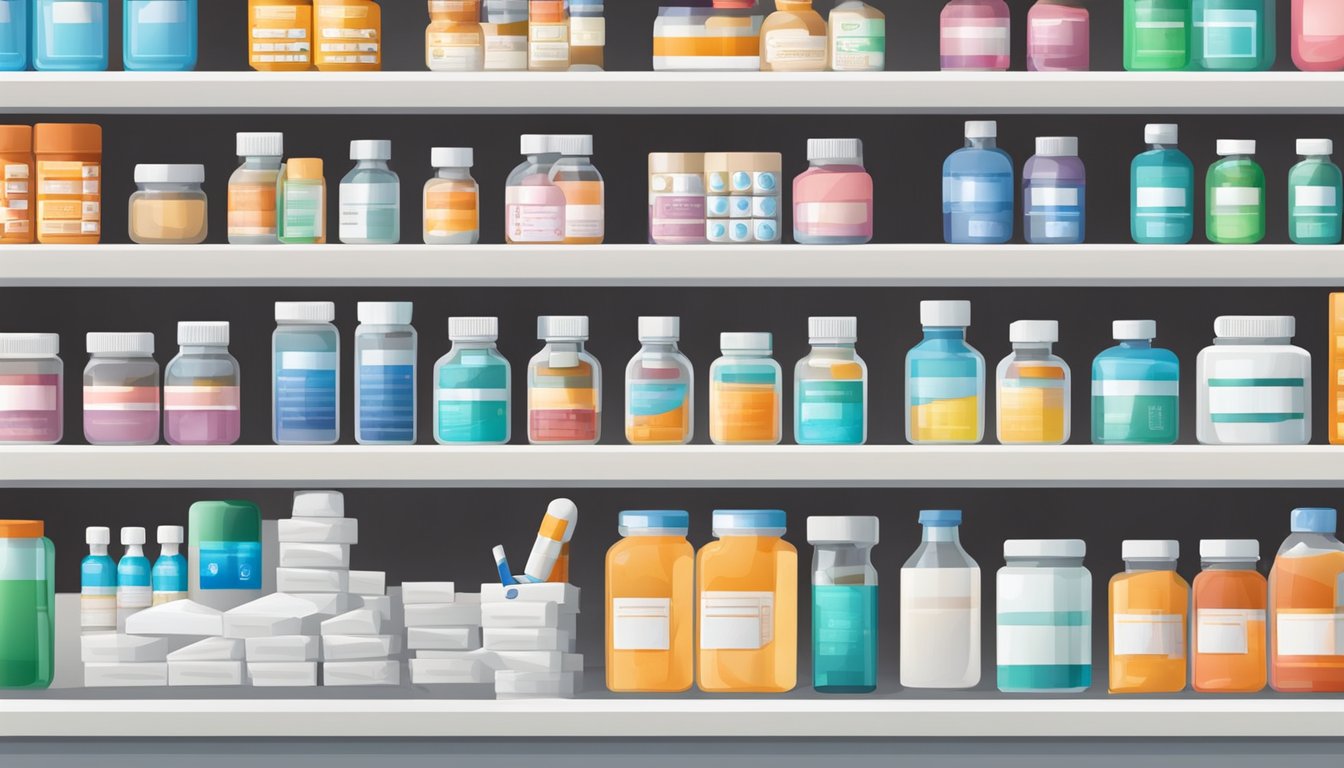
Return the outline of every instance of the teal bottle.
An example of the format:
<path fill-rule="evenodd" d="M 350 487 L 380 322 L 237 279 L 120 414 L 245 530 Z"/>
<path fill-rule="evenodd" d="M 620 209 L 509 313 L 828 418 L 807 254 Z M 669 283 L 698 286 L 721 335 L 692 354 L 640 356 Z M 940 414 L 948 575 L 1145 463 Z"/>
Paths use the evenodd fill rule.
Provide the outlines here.
<path fill-rule="evenodd" d="M 1145 128 L 1145 142 L 1151 147 L 1134 158 L 1131 167 L 1131 232 L 1134 242 L 1142 244 L 1185 244 L 1192 240 L 1194 228 L 1194 169 L 1190 158 L 1176 147 L 1178 139 L 1178 126 L 1174 124 L 1147 124 Z"/>
<path fill-rule="evenodd" d="M 180 548 L 184 542 L 184 527 L 171 526 L 158 526 L 156 539 L 161 546 L 161 554 L 154 562 L 151 573 L 152 593 L 152 604 L 157 605 L 187 598 L 189 590 L 188 583 L 188 563 Z"/>
<path fill-rule="evenodd" d="M 1179 360 L 1172 351 L 1151 346 L 1156 334 L 1156 322 L 1151 320 L 1125 320 L 1113 322 L 1113 337 L 1119 344 L 1102 352 L 1094 360 L 1092 368 L 1092 443 L 1099 445 L 1140 444 L 1175 444 L 1179 434 Z"/>
<path fill-rule="evenodd" d="M 1276 0 L 1194 0 L 1191 69 L 1215 71 L 1260 71 L 1270 69 L 1273 65 L 1276 53 Z"/>
<path fill-rule="evenodd" d="M 88 527 L 86 531 L 86 541 L 91 552 L 81 561 L 81 572 L 80 629 L 84 632 L 108 632 L 115 631 L 117 623 L 116 605 L 117 577 L 116 563 L 108 553 L 110 541 L 110 530 L 106 527 Z"/>
<path fill-rule="evenodd" d="M 1293 243 L 1333 245 L 1341 243 L 1341 216 L 1344 203 L 1344 185 L 1340 168 L 1330 160 L 1334 143 L 1328 139 L 1299 139 L 1296 143 L 1297 153 L 1305 158 L 1289 171 L 1289 234 Z"/>
<path fill-rule="evenodd" d="M 1223 158 L 1210 166 L 1206 179 L 1206 235 L 1211 242 L 1219 244 L 1256 244 L 1264 239 L 1266 231 L 1265 198 L 1266 186 L 1263 168 L 1253 159 L 1257 143 L 1253 140 L 1236 140 L 1218 139 L 1217 154 Z"/>
<path fill-rule="evenodd" d="M 857 317 L 811 317 L 808 322 L 811 352 L 795 366 L 795 437 L 798 445 L 861 445 L 867 440 L 867 366 L 855 351 L 857 336 Z"/>
<path fill-rule="evenodd" d="M 879 624 L 878 617 L 878 577 L 871 560 L 871 549 L 879 542 L 879 520 L 871 516 L 836 517 L 827 516 L 807 518 L 807 539 L 814 547 L 812 570 L 812 633 L 813 687 L 819 693 L 867 693 L 876 690 L 878 673 Z"/>

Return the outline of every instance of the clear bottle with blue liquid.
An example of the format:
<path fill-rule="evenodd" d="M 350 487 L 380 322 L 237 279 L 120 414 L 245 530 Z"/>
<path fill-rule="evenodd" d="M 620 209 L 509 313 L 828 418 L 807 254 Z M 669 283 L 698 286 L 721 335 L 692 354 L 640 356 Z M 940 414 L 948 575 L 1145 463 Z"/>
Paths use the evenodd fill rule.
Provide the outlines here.
<path fill-rule="evenodd" d="M 812 644 L 814 689 L 821 693 L 867 693 L 876 690 L 878 657 L 878 577 L 871 561 L 871 550 L 879 541 L 879 519 L 871 516 L 849 517 L 808 517 L 807 522 L 807 539 L 814 547 L 812 571 Z"/>
<path fill-rule="evenodd" d="M 452 348 L 436 364 L 434 370 L 434 437 L 438 444 L 504 444 L 510 441 L 511 368 L 508 360 L 497 350 L 498 319 L 494 317 L 449 317 L 448 327 Z"/>
<path fill-rule="evenodd" d="M 0 71 L 25 71 L 29 65 L 29 8 L 32 0 L 0 0 Z"/>
<path fill-rule="evenodd" d="M 418 338 L 412 324 L 413 306 L 412 302 L 359 302 L 357 308 L 359 323 L 355 336 L 356 373 L 355 382 L 355 439 L 360 444 L 415 444 L 417 436 L 417 406 L 415 394 Z"/>
<path fill-rule="evenodd" d="M 198 0 L 125 0 L 123 15 L 123 66 L 128 71 L 189 71 L 195 69 L 198 47 Z"/>
<path fill-rule="evenodd" d="M 799 445 L 861 445 L 866 441 L 867 425 L 867 366 L 855 351 L 857 336 L 857 317 L 811 317 L 809 323 L 810 353 L 799 361 L 795 368 L 795 439 Z"/>
<path fill-rule="evenodd" d="M 85 632 L 110 632 L 116 630 L 117 622 L 116 600 L 117 586 L 117 570 L 115 560 L 107 553 L 110 542 L 110 530 L 106 527 L 87 527 L 86 539 L 90 552 L 81 562 L 80 629 Z"/>
<path fill-rule="evenodd" d="M 32 53 L 34 69 L 49 71 L 100 71 L 108 69 L 109 49 L 109 0 L 35 0 L 32 28 Z"/>
<path fill-rule="evenodd" d="M 984 410 L 986 370 L 984 356 L 966 342 L 966 331 L 971 321 L 971 306 L 968 300 L 920 301 L 920 316 L 925 338 L 907 353 L 905 365 L 906 421 L 906 440 L 913 444 L 975 444 L 983 440 L 985 419 Z"/>
<path fill-rule="evenodd" d="M 1142 244 L 1189 244 L 1194 232 L 1194 169 L 1190 158 L 1177 148 L 1178 126 L 1174 124 L 1147 124 L 1145 128 L 1145 142 L 1151 147 L 1135 157 L 1131 166 L 1131 232 L 1134 242 Z"/>
<path fill-rule="evenodd" d="M 1119 344 L 1104 351 L 1095 358 L 1092 367 L 1092 435 L 1094 445 L 1131 444 L 1175 444 L 1179 435 L 1179 359 L 1170 350 L 1153 347 L 1152 342 L 1156 335 L 1156 322 L 1151 320 L 1122 320 L 1113 322 L 1113 337 Z"/>
<path fill-rule="evenodd" d="M 154 562 L 151 573 L 152 589 L 152 604 L 156 605 L 188 598 L 188 566 L 186 558 L 180 551 L 184 541 L 184 528 L 180 526 L 157 526 L 156 540 L 161 546 L 160 556 Z"/>
<path fill-rule="evenodd" d="M 276 330 L 273 335 L 273 439 L 276 444 L 335 444 L 339 439 L 339 332 L 331 323 L 334 318 L 334 304 L 330 302 L 277 302 L 275 308 Z"/>
<path fill-rule="evenodd" d="M 1078 155 L 1078 141 L 1076 137 L 1037 137 L 1035 155 L 1026 162 L 1023 173 L 1024 205 L 1024 231 L 1027 242 L 1034 244 L 1074 244 L 1083 242 L 1085 234 L 1085 169 Z"/>
<path fill-rule="evenodd" d="M 997 127 L 996 121 L 966 121 L 965 126 L 966 145 L 949 155 L 943 166 L 943 217 L 945 242 L 952 244 L 998 244 L 1007 242 L 1012 238 L 1014 210 L 1014 171 L 1012 158 L 996 145 Z"/>
<path fill-rule="evenodd" d="M 142 527 L 126 527 L 121 529 L 121 542 L 126 550 L 117 564 L 117 588 L 116 597 L 118 630 L 124 629 L 126 618 L 152 605 L 152 579 L 150 562 L 143 552 L 143 547 L 146 541 L 146 530 Z"/>

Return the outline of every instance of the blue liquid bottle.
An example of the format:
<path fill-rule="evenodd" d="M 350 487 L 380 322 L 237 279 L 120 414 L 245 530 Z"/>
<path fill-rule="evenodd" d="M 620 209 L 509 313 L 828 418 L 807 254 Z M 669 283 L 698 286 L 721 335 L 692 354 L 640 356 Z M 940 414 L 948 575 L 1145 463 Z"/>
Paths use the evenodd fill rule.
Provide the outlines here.
<path fill-rule="evenodd" d="M 146 540 L 146 533 L 144 527 L 127 527 L 121 529 L 121 542 L 126 550 L 117 565 L 117 590 L 116 594 L 117 616 L 117 629 L 124 629 L 126 619 L 131 615 L 152 605 L 152 587 L 151 566 L 143 551 L 143 546 Z"/>
<path fill-rule="evenodd" d="M 925 338 L 907 353 L 905 366 L 906 418 L 906 440 L 913 444 L 971 444 L 981 442 L 984 433 L 985 365 L 984 357 L 964 340 L 971 318 L 970 301 L 921 301 L 920 316 Z"/>
<path fill-rule="evenodd" d="M 129 71 L 190 71 L 196 66 L 198 43 L 198 0 L 125 0 L 123 19 L 123 67 Z"/>
<path fill-rule="evenodd" d="M 857 317 L 814 317 L 809 319 L 809 338 L 813 350 L 795 366 L 795 438 L 799 445 L 862 445 L 866 440 L 867 366 L 854 350 L 857 337 Z"/>
<path fill-rule="evenodd" d="M 25 71 L 29 65 L 29 8 L 31 0 L 0 0 L 0 71 Z"/>
<path fill-rule="evenodd" d="M 1172 351 L 1151 346 L 1156 334 L 1156 322 L 1149 319 L 1113 322 L 1113 336 L 1120 344 L 1104 351 L 1095 358 L 1092 368 L 1092 442 L 1099 445 L 1130 444 L 1175 444 L 1179 431 L 1179 360 Z"/>
<path fill-rule="evenodd" d="M 996 146 L 997 126 L 995 121 L 967 121 L 965 125 L 966 145 L 949 156 L 943 165 L 943 213 L 945 242 L 952 244 L 999 244 L 1011 240 L 1013 229 L 1014 199 L 1014 172 L 1012 158 Z"/>
<path fill-rule="evenodd" d="M 434 438 L 440 444 L 505 444 L 510 438 L 511 367 L 508 360 L 499 353 L 496 344 L 498 336 L 498 319 L 494 317 L 450 317 L 448 325 L 452 349 L 436 363 L 433 380 L 435 389 Z"/>
<path fill-rule="evenodd" d="M 109 41 L 108 0 L 35 0 L 35 15 L 32 21 L 33 34 L 32 43 L 33 66 L 37 70 L 62 71 L 100 71 L 108 69 Z"/>
<path fill-rule="evenodd" d="M 161 545 L 161 553 L 153 565 L 151 575 L 153 605 L 184 599 L 188 598 L 188 565 L 185 556 L 181 554 L 180 548 L 184 542 L 184 530 L 182 526 L 158 526 L 156 533 L 157 542 Z"/>
<path fill-rule="evenodd" d="M 110 541 L 110 530 L 106 527 L 88 527 L 86 531 L 86 540 L 91 552 L 81 561 L 80 629 L 85 632 L 106 632 L 115 631 L 117 623 L 116 605 L 117 571 L 115 561 L 107 554 Z"/>
<path fill-rule="evenodd" d="M 275 308 L 276 330 L 273 335 L 273 439 L 276 444 L 335 444 L 339 438 L 339 331 L 330 323 L 334 318 L 334 304 L 330 302 L 277 302 Z"/>
<path fill-rule="evenodd" d="M 821 693 L 867 693 L 876 689 L 878 654 L 878 577 L 871 561 L 871 548 L 878 543 L 878 518 L 869 516 L 854 517 L 809 517 L 807 521 L 807 539 L 814 547 L 812 574 L 812 640 L 814 689 Z"/>
<path fill-rule="evenodd" d="M 1037 137 L 1035 155 L 1026 162 L 1023 173 L 1024 203 L 1024 232 L 1027 242 L 1034 244 L 1074 244 L 1083 242 L 1085 234 L 1085 169 L 1077 153 L 1077 137 Z"/>
<path fill-rule="evenodd" d="M 1142 244 L 1184 244 L 1191 241 L 1194 231 L 1194 169 L 1190 158 L 1177 148 L 1178 126 L 1174 124 L 1147 124 L 1145 128 L 1145 141 L 1151 148 L 1136 156 L 1131 164 L 1131 232 L 1134 242 Z"/>
<path fill-rule="evenodd" d="M 360 324 L 355 333 L 356 379 L 355 404 L 356 441 L 361 444 L 415 444 L 417 435 L 417 406 L 415 392 L 417 377 L 417 333 L 411 325 L 413 306 L 411 302 L 359 302 L 357 309 Z"/>

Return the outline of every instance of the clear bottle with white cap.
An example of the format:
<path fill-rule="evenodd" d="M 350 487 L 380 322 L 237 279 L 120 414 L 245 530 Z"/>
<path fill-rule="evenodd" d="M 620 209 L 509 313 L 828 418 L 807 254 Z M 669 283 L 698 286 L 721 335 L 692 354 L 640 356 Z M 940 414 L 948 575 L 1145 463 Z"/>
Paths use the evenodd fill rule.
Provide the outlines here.
<path fill-rule="evenodd" d="M 1175 444 L 1179 435 L 1179 360 L 1171 350 L 1154 347 L 1151 342 L 1156 336 L 1156 322 L 1151 320 L 1118 320 L 1113 322 L 1113 338 L 1120 343 L 1100 353 L 1092 363 L 1092 442 L 1099 445 L 1114 444 Z"/>
<path fill-rule="evenodd" d="M 905 361 L 905 425 L 907 441 L 913 444 L 975 444 L 984 439 L 986 368 L 984 356 L 966 342 L 966 331 L 971 321 L 971 303 L 965 300 L 920 301 L 920 316 L 924 339 L 907 353 Z"/>
<path fill-rule="evenodd" d="M 350 159 L 356 161 L 355 167 L 342 179 L 339 189 L 339 238 L 343 244 L 397 244 L 400 239 L 400 187 L 398 175 L 389 169 L 388 163 L 392 155 L 391 140 L 353 140 L 350 145 Z"/>
<path fill-rule="evenodd" d="M 1010 340 L 1014 351 L 999 363 L 996 374 L 997 390 L 997 437 L 1001 444 L 1035 444 L 1058 445 L 1068 442 L 1071 429 L 1071 372 L 1066 362 L 1052 353 L 1052 345 L 1059 340 L 1058 322 L 1051 320 L 1018 320 L 1010 325 Z"/>
<path fill-rule="evenodd" d="M 1029 244 L 1071 244 L 1084 242 L 1085 236 L 1085 168 L 1078 154 L 1078 139 L 1074 137 L 1037 137 L 1036 154 L 1026 162 L 1023 171 L 1024 209 L 1024 235 Z"/>
<path fill-rule="evenodd" d="M 1333 245 L 1341 243 L 1341 217 L 1344 212 L 1344 178 L 1339 167 L 1329 159 L 1334 149 L 1331 139 L 1297 139 L 1296 150 L 1304 159 L 1292 167 L 1288 175 L 1289 198 L 1289 236 L 1294 243 L 1303 244 Z"/>
<path fill-rule="evenodd" d="M 997 685 L 1000 691 L 1041 693 L 1080 692 L 1090 687 L 1092 678 L 1092 576 L 1083 563 L 1086 552 L 1085 541 L 1078 539 L 1020 539 L 1004 541 L 1003 549 L 1006 565 L 998 571 L 996 586 Z"/>
<path fill-rule="evenodd" d="M 795 365 L 794 420 L 795 441 L 801 445 L 860 445 L 866 442 L 867 430 L 868 368 L 855 349 L 857 338 L 857 317 L 811 317 L 808 321 L 810 352 Z"/>
<path fill-rule="evenodd" d="M 509 442 L 511 431 L 511 365 L 497 349 L 498 319 L 494 317 L 449 317 L 448 332 L 452 346 L 448 353 L 438 360 L 434 369 L 434 438 L 440 444 L 504 444 Z"/>
<path fill-rule="evenodd" d="M 879 520 L 872 516 L 807 517 L 807 541 L 814 546 L 812 566 L 812 630 L 813 686 L 821 693 L 867 693 L 876 689 L 878 673 L 879 624 L 878 617 L 878 574 L 871 561 L 871 549 L 879 542 Z"/>
<path fill-rule="evenodd" d="M 146 530 L 142 527 L 123 527 L 120 532 L 120 540 L 124 548 L 124 553 L 117 563 L 117 624 L 118 632 L 124 630 L 126 618 L 152 605 L 152 575 L 150 562 L 143 552 L 143 547 L 146 542 Z"/>
<path fill-rule="evenodd" d="M 1270 685 L 1279 692 L 1344 692 L 1344 655 L 1341 651 L 1340 623 L 1344 620 L 1344 546 L 1337 537 L 1337 511 L 1332 508 L 1295 508 L 1291 514 L 1291 533 L 1278 549 L 1269 578 L 1270 632 Z"/>
<path fill-rule="evenodd" d="M 273 441 L 278 444 L 334 444 L 339 440 L 340 366 L 340 333 L 332 323 L 335 311 L 333 302 L 275 302 L 275 316 L 277 326 L 272 339 L 273 363 Z"/>
<path fill-rule="evenodd" d="M 357 313 L 360 323 L 355 332 L 355 439 L 360 444 L 415 444 L 417 436 L 417 400 L 416 396 L 418 336 L 412 324 L 413 302 L 358 302 Z"/>
<path fill-rule="evenodd" d="M 83 373 L 83 415 L 85 439 L 92 445 L 152 445 L 158 442 L 160 430 L 160 369 L 154 358 L 154 337 L 152 333 L 96 333 L 87 333 L 86 346 L 90 359 Z"/>
<path fill-rule="evenodd" d="M 872 239 L 874 226 L 873 179 L 864 166 L 861 139 L 808 139 L 807 151 L 810 168 L 794 179 L 794 240 L 801 244 L 864 244 Z"/>
<path fill-rule="evenodd" d="M 59 355 L 59 334 L 37 333 L 0 334 L 0 444 L 58 444 L 63 436 L 64 365 Z"/>
<path fill-rule="evenodd" d="M 1203 693 L 1257 693 L 1267 684 L 1266 620 L 1267 586 L 1265 577 L 1258 572 L 1259 542 L 1253 539 L 1200 540 L 1201 571 L 1192 583 L 1192 624 L 1191 685 L 1195 691 Z"/>
<path fill-rule="evenodd" d="M 1205 445 L 1300 445 L 1309 443 L 1311 438 L 1311 354 L 1290 343 L 1295 331 L 1295 318 L 1291 316 L 1220 316 L 1213 323 L 1216 336 L 1212 345 L 1202 350 L 1197 359 L 1197 440 Z"/>
<path fill-rule="evenodd" d="M 997 145 L 997 125 L 995 121 L 966 121 L 965 126 L 965 146 L 948 155 L 943 166 L 943 229 L 945 242 L 952 244 L 999 244 L 1008 242 L 1013 234 L 1015 186 L 1013 159 Z"/>
<path fill-rule="evenodd" d="M 1206 235 L 1211 242 L 1219 244 L 1254 244 L 1263 240 L 1266 233 L 1266 185 L 1264 171 L 1254 158 L 1257 143 L 1253 140 L 1218 139 L 1216 146 L 1218 155 L 1222 158 L 1209 167 L 1206 178 Z"/>
<path fill-rule="evenodd" d="M 506 181 L 505 218 L 505 243 L 552 244 L 565 242 L 566 232 L 566 193 L 552 181 L 552 169 L 562 156 L 555 136 L 542 134 L 525 134 L 520 137 L 520 151 L 527 158 L 511 172 Z"/>
<path fill-rule="evenodd" d="M 691 362 L 679 349 L 680 317 L 641 316 L 638 320 L 638 333 L 641 349 L 629 362 L 626 369 L 625 412 L 625 435 L 630 444 L 652 444 L 673 445 L 690 443 L 693 435 L 694 421 L 693 393 L 694 389 L 694 371 Z"/>
<path fill-rule="evenodd" d="M 1143 138 L 1150 148 L 1135 157 L 1131 165 L 1131 236 L 1137 244 L 1186 244 L 1194 237 L 1194 171 L 1191 159 L 1178 148 L 1178 126 L 1174 124 L 1147 124 Z"/>
<path fill-rule="evenodd" d="M 110 541 L 110 530 L 106 527 L 87 527 L 86 540 L 90 553 L 81 560 L 80 627 L 83 632 L 114 632 L 117 625 L 116 603 L 117 583 L 116 563 L 108 553 Z"/>
<path fill-rule="evenodd" d="M 230 177 L 228 184 L 228 241 L 232 244 L 279 244 L 277 224 L 277 191 L 283 168 L 283 132 L 239 132 L 236 138 L 236 153 L 243 161 Z"/>
<path fill-rule="evenodd" d="M 180 350 L 164 369 L 164 432 L 166 441 L 173 445 L 231 445 L 239 439 L 241 432 L 240 387 L 240 369 L 237 360 L 229 353 L 230 327 L 227 321 L 210 322 L 179 322 L 177 337 Z"/>
<path fill-rule="evenodd" d="M 1187 676 L 1186 640 L 1188 636 L 1189 586 L 1176 570 L 1180 544 L 1173 540 L 1124 540 L 1121 549 L 1126 571 L 1113 577 L 1109 584 L 1109 693 L 1175 693 L 1185 689 Z"/>
<path fill-rule="evenodd" d="M 469 147 L 436 147 L 431 150 L 431 162 L 436 171 L 435 176 L 426 182 L 423 192 L 423 236 L 425 244 L 475 244 L 479 242 L 479 187 L 471 172 L 474 161 L 474 149 Z"/>
<path fill-rule="evenodd" d="M 565 199 L 564 225 L 565 229 L 564 244 L 599 244 L 603 242 L 605 231 L 604 205 L 605 199 L 603 178 L 591 161 L 593 150 L 593 139 L 591 135 L 560 135 L 552 137 L 560 154 L 550 171 L 551 182 L 563 192 Z"/>
<path fill-rule="evenodd" d="M 197 244 L 206 240 L 208 229 L 207 197 L 201 186 L 205 180 L 204 166 L 197 164 L 137 164 L 134 170 L 134 179 L 138 190 L 130 195 L 128 233 L 133 242 L 141 244 Z"/>
<path fill-rule="evenodd" d="M 531 443 L 588 445 L 598 443 L 601 434 L 602 388 L 600 362 L 584 348 L 589 336 L 589 321 L 587 316 L 540 316 L 538 320 L 538 338 L 546 342 L 541 351 L 530 360 L 528 370 L 528 438 Z"/>
<path fill-rule="evenodd" d="M 161 553 L 152 566 L 152 604 L 156 605 L 188 598 L 188 563 L 180 549 L 184 542 L 184 530 L 183 526 L 165 525 L 156 527 L 156 540 L 161 546 Z"/>
<path fill-rule="evenodd" d="M 902 567 L 900 575 L 900 684 L 908 688 L 972 688 L 979 684 L 981 673 L 981 573 L 978 565 L 961 546 L 958 535 L 963 513 L 959 510 L 920 510 L 919 517 L 922 533 L 920 545 Z"/>
<path fill-rule="evenodd" d="M 741 444 L 776 445 L 782 438 L 782 369 L 772 356 L 772 334 L 756 332 L 730 332 L 720 334 L 721 355 L 712 363 L 709 373 L 710 385 L 709 412 L 711 441 L 716 444 Z"/>

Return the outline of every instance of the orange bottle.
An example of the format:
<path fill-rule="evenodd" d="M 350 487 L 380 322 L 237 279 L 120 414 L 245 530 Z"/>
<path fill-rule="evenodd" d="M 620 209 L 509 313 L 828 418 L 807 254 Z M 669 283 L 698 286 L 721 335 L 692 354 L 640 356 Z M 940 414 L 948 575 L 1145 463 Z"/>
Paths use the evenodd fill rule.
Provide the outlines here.
<path fill-rule="evenodd" d="M 33 174 L 32 127 L 25 125 L 0 125 L 0 244 L 31 244 L 34 239 L 32 181 Z"/>
<path fill-rule="evenodd" d="M 1200 552 L 1203 569 L 1193 582 L 1192 688 L 1199 692 L 1224 693 L 1254 693 L 1263 689 L 1267 681 L 1266 625 L 1267 584 L 1265 578 L 1255 569 L 1259 557 L 1259 542 L 1252 540 L 1201 540 Z"/>
<path fill-rule="evenodd" d="M 623 538 L 609 549 L 606 560 L 606 661 L 607 687 L 614 692 L 682 692 L 692 687 L 694 668 L 693 608 L 694 602 L 694 552 L 686 537 L 689 521 L 688 513 L 680 510 L 622 511 L 619 516 L 619 531 Z"/>
<path fill-rule="evenodd" d="M 560 135 L 555 137 L 561 156 L 551 169 L 551 182 L 565 194 L 565 236 L 563 242 L 567 244 L 602 244 L 605 235 L 604 200 L 605 190 L 603 178 L 590 159 L 593 153 L 592 135 Z"/>
<path fill-rule="evenodd" d="M 528 69 L 532 71 L 568 71 L 571 65 L 569 17 L 564 0 L 529 0 L 528 63 Z"/>
<path fill-rule="evenodd" d="M 381 6 L 372 0 L 314 0 L 314 14 L 315 66 L 322 71 L 381 71 Z"/>
<path fill-rule="evenodd" d="M 1114 693 L 1158 693 L 1183 691 L 1186 683 L 1186 635 L 1188 623 L 1189 586 L 1175 571 L 1180 548 L 1177 541 L 1125 540 L 1121 546 L 1126 571 L 1113 577 L 1109 586 L 1109 636 L 1110 658 L 1109 692 Z"/>
<path fill-rule="evenodd" d="M 1329 427 L 1328 438 L 1330 443 L 1336 445 L 1344 445 L 1344 293 L 1331 293 L 1330 298 L 1330 325 L 1328 334 L 1329 348 L 1329 372 L 1328 419 Z"/>
<path fill-rule="evenodd" d="M 93 124 L 48 124 L 36 124 L 33 135 L 36 173 L 36 239 L 45 244 L 98 244 L 101 232 L 101 127 Z"/>
<path fill-rule="evenodd" d="M 1270 632 L 1270 684 L 1278 692 L 1344 692 L 1344 545 L 1335 537 L 1337 512 L 1328 508 L 1299 508 L 1292 511 L 1291 534 L 1279 549 L 1269 580 L 1271 617 Z"/>
<path fill-rule="evenodd" d="M 313 67 L 313 0 L 249 0 L 248 23 L 249 64 L 256 71 L 306 71 Z"/>

